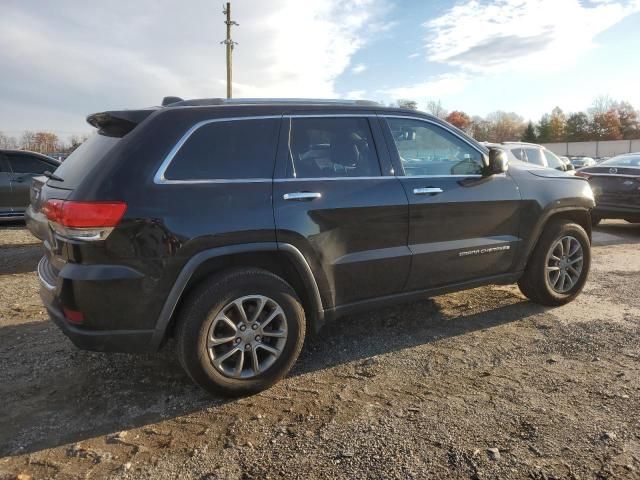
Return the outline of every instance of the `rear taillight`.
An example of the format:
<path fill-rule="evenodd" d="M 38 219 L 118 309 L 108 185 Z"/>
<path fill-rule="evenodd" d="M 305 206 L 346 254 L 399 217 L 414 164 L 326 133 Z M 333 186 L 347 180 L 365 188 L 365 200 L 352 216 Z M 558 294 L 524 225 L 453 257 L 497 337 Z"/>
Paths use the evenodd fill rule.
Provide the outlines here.
<path fill-rule="evenodd" d="M 78 240 L 101 240 L 105 239 L 122 218 L 127 208 L 126 202 L 81 202 L 52 199 L 47 201 L 43 207 L 43 212 L 56 232 L 65 237 Z"/>
<path fill-rule="evenodd" d="M 592 178 L 591 177 L 592 175 L 588 173 L 584 172 L 582 172 L 578 170 L 578 171 L 575 172 L 575 175 L 578 176 L 582 177 L 586 179 Z"/>

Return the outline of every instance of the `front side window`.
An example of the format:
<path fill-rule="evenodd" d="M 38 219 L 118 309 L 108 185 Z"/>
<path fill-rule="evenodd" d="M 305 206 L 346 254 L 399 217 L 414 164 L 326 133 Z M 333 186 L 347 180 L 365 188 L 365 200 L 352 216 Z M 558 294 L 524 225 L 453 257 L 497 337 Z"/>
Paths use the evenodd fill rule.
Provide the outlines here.
<path fill-rule="evenodd" d="M 48 170 L 49 172 L 54 170 L 56 168 L 37 158 L 26 155 L 12 155 L 10 154 L 6 156 L 13 173 L 30 174 L 41 174 Z"/>
<path fill-rule="evenodd" d="M 219 121 L 206 124 L 197 129 L 182 146 L 172 160 L 164 175 L 167 180 L 204 180 L 227 179 L 271 179 L 274 167 L 279 119 L 253 119 L 251 120 Z"/>
<path fill-rule="evenodd" d="M 532 163 L 537 165 L 546 166 L 545 163 L 544 156 L 541 149 L 537 148 L 525 148 L 524 150 L 528 163 Z"/>
<path fill-rule="evenodd" d="M 331 178 L 354 177 L 381 176 L 381 170 L 368 119 L 361 117 L 336 117 L 300 118 L 292 117 L 288 120 L 289 126 L 287 178 Z"/>
<path fill-rule="evenodd" d="M 482 173 L 484 163 L 481 153 L 459 138 L 441 127 L 417 120 L 393 118 L 388 118 L 387 120 L 397 148 L 405 175 L 412 176 L 473 175 Z"/>

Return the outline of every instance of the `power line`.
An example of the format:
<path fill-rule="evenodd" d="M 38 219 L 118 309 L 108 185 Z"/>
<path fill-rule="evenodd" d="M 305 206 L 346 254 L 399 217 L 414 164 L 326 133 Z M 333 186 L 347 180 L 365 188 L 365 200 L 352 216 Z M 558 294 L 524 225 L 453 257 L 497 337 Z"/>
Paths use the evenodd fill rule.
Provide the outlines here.
<path fill-rule="evenodd" d="M 227 16 L 225 21 L 226 27 L 226 39 L 220 43 L 226 45 L 226 58 L 227 80 L 227 98 L 232 98 L 232 54 L 234 46 L 238 44 L 231 39 L 231 25 L 239 26 L 239 24 L 231 20 L 231 3 L 227 2 L 225 7 L 223 7 L 223 14 Z"/>

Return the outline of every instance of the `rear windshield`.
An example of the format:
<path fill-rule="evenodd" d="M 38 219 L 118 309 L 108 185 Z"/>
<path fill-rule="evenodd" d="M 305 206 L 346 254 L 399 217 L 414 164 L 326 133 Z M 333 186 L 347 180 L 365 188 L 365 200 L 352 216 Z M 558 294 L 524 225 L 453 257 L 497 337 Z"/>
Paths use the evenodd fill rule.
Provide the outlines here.
<path fill-rule="evenodd" d="M 600 165 L 605 165 L 626 166 L 631 166 L 635 167 L 640 166 L 640 155 L 626 155 L 622 156 L 618 156 L 602 162 Z"/>
<path fill-rule="evenodd" d="M 93 168 L 121 139 L 116 137 L 110 137 L 94 133 L 69 156 L 62 163 L 55 171 L 56 176 L 62 178 L 63 182 L 53 180 L 49 180 L 48 184 L 62 188 L 76 188 Z"/>

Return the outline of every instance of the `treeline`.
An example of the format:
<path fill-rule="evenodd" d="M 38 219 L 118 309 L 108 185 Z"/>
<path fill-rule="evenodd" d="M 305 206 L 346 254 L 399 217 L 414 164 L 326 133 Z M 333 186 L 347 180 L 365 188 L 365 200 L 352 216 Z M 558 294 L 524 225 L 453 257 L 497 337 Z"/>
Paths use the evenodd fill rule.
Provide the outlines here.
<path fill-rule="evenodd" d="M 579 141 L 640 139 L 640 113 L 629 102 L 612 100 L 609 96 L 602 96 L 595 99 L 591 107 L 585 111 L 566 113 L 558 107 L 543 115 L 538 122 L 525 122 L 521 116 L 513 112 L 496 111 L 484 117 L 472 116 L 457 110 L 448 112 L 439 101 L 428 101 L 426 111 L 451 123 L 480 141 L 498 142 L 507 141 L 525 141 L 535 143 L 545 143 Z M 406 108 L 417 109 L 417 102 L 410 100 L 399 100 L 397 105 Z"/>
<path fill-rule="evenodd" d="M 33 151 L 49 155 L 56 153 L 68 154 L 77 148 L 87 137 L 87 135 L 72 135 L 66 141 L 62 141 L 58 136 L 50 132 L 38 132 L 26 131 L 18 138 L 9 136 L 0 132 L 0 148 L 7 149 L 19 149 Z"/>

